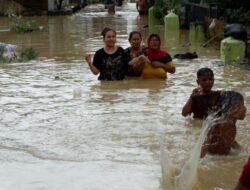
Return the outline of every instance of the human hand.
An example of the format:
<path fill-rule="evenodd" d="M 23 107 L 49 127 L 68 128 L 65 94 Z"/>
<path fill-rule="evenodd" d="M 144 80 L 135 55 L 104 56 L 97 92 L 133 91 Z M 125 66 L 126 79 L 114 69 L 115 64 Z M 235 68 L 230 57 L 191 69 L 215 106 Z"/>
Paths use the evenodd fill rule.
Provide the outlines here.
<path fill-rule="evenodd" d="M 146 63 L 150 63 L 150 60 L 148 59 L 149 58 L 144 55 L 141 55 L 138 57 L 140 62 Z"/>
<path fill-rule="evenodd" d="M 198 88 L 193 89 L 191 96 L 192 97 L 197 96 L 202 94 L 202 90 L 199 86 Z"/>
<path fill-rule="evenodd" d="M 161 63 L 157 61 L 152 61 L 151 64 L 153 67 L 162 67 L 162 63 Z"/>
<path fill-rule="evenodd" d="M 91 62 L 91 54 L 86 54 L 85 57 L 85 59 L 89 65 Z"/>

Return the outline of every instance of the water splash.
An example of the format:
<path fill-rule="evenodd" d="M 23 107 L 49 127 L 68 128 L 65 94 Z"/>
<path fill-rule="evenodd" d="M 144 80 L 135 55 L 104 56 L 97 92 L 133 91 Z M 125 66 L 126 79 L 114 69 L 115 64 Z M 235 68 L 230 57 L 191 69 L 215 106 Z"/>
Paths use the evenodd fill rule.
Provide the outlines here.
<path fill-rule="evenodd" d="M 173 184 L 174 184 L 175 171 L 176 167 L 173 163 L 171 159 L 166 150 L 161 146 L 161 159 L 162 177 L 162 184 L 165 190 L 166 189 L 173 190 L 174 188 Z M 168 188 L 165 188 L 166 187 Z"/>
<path fill-rule="evenodd" d="M 190 157 L 180 170 L 179 175 L 175 176 L 168 176 L 170 175 L 169 171 L 173 171 L 173 166 L 172 162 L 168 156 L 162 151 L 161 157 L 162 159 L 162 168 L 163 172 L 162 173 L 164 182 L 168 190 L 187 190 L 196 189 L 195 187 L 198 181 L 198 176 L 197 174 L 200 157 L 202 157 L 206 154 L 206 150 L 202 147 L 209 132 L 212 127 L 220 124 L 225 125 L 230 124 L 228 125 L 234 124 L 239 119 L 244 119 L 245 115 L 246 108 L 244 106 L 244 100 L 243 96 L 239 93 L 234 91 L 224 91 L 220 98 L 218 105 L 218 110 L 215 112 L 211 112 L 203 122 L 202 127 L 202 131 L 196 144 L 190 156 Z M 221 134 L 220 138 L 224 139 L 225 137 Z M 174 178 L 174 180 L 168 181 L 170 178 Z M 173 181 L 173 183 L 170 184 L 171 181 Z M 239 103 L 243 102 L 243 104 Z"/>
<path fill-rule="evenodd" d="M 212 125 L 211 125 L 214 121 L 213 117 L 212 116 L 208 116 L 208 118 L 203 122 L 202 127 L 202 131 L 197 142 L 196 143 L 194 148 L 191 153 L 190 158 L 186 161 L 182 167 L 180 167 L 173 163 L 173 162 L 168 151 L 163 148 L 163 146 L 161 146 L 161 158 L 162 178 L 162 184 L 165 190 L 191 190 L 198 189 L 199 184 L 197 171 L 198 171 L 199 162 L 201 153 L 201 149 L 206 137 L 208 132 Z M 181 171 L 179 172 L 177 174 L 177 171 Z"/>

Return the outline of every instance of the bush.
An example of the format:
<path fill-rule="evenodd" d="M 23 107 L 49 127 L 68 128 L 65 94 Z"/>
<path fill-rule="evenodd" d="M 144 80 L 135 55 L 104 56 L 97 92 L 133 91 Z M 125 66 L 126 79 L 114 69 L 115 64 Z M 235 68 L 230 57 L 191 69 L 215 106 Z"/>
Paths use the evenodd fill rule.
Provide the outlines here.
<path fill-rule="evenodd" d="M 21 62 L 24 62 L 32 60 L 37 59 L 38 55 L 38 53 L 32 48 L 27 48 L 23 50 L 22 50 L 20 54 L 20 58 L 19 58 Z"/>
<path fill-rule="evenodd" d="M 155 9 L 156 9 L 155 13 L 155 17 L 160 20 L 161 20 L 161 24 L 165 23 L 164 22 L 164 16 L 166 15 L 167 11 L 169 8 L 168 4 L 167 4 L 166 0 L 156 0 L 154 4 Z"/>
<path fill-rule="evenodd" d="M 245 25 L 250 25 L 250 10 L 246 10 L 246 9 L 242 7 L 238 9 L 226 9 L 226 10 L 223 15 L 222 18 L 224 20 L 228 23 L 239 23 Z"/>
<path fill-rule="evenodd" d="M 40 30 L 40 27 L 34 22 L 24 22 L 21 16 L 20 15 L 18 16 L 11 10 L 7 10 L 5 13 L 5 15 L 9 18 L 10 24 L 10 30 L 17 33 L 26 33 L 31 32 L 36 30 Z"/>

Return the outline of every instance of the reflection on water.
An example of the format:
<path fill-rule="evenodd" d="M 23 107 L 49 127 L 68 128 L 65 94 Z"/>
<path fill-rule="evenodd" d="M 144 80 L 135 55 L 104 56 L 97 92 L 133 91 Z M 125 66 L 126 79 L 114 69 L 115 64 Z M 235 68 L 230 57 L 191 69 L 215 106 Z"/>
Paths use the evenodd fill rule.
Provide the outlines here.
<path fill-rule="evenodd" d="M 171 54 L 197 51 L 199 59 L 188 61 L 175 60 L 178 70 L 167 81 L 157 80 L 143 80 L 135 78 L 129 78 L 123 81 L 105 82 L 99 82 L 96 76 L 91 74 L 84 60 L 84 55 L 87 51 L 92 53 L 103 45 L 100 33 L 104 26 L 110 26 L 117 31 L 117 43 L 124 47 L 128 46 L 128 35 L 131 30 L 138 30 L 142 32 L 144 44 L 151 29 L 145 27 L 147 19 L 139 16 L 133 3 L 129 3 L 121 8 L 117 8 L 115 15 L 111 16 L 100 6 L 94 11 L 83 10 L 71 16 L 49 17 L 30 17 L 46 28 L 47 31 L 21 35 L 8 32 L 8 21 L 4 18 L 0 18 L 1 31 L 0 36 L 0 41 L 21 46 L 30 46 L 39 52 L 40 60 L 24 63 L 0 64 L 0 158 L 1 162 L 0 179 L 1 188 L 6 190 L 65 189 L 134 189 L 138 190 L 153 189 L 166 189 L 166 185 L 161 184 L 162 178 L 160 158 L 160 146 L 167 152 L 168 158 L 174 160 L 175 168 L 172 172 L 178 173 L 191 154 L 200 133 L 202 122 L 181 117 L 181 110 L 192 90 L 196 85 L 196 71 L 201 67 L 207 66 L 213 68 L 215 75 L 215 89 L 229 89 L 241 92 L 244 96 L 248 107 L 250 100 L 250 90 L 248 82 L 250 78 L 249 71 L 241 68 L 228 65 L 223 66 L 218 59 L 218 50 L 211 48 L 202 48 L 200 42 L 193 42 L 185 46 L 189 41 L 188 31 L 180 31 L 180 34 L 166 36 L 161 27 L 155 28 L 155 32 L 159 33 L 164 41 L 162 45 Z M 246 119 L 238 123 L 237 141 L 244 147 L 240 154 L 234 153 L 228 156 L 207 156 L 198 164 L 198 189 L 232 189 L 237 180 L 239 173 L 246 158 L 249 153 L 249 141 L 250 131 L 247 123 L 249 115 Z"/>

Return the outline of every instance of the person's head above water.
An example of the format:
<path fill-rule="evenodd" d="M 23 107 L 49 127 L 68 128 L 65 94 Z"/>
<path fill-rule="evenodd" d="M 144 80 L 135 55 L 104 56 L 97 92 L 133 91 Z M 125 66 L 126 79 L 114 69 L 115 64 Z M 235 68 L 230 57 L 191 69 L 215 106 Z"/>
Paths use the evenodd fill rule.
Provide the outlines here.
<path fill-rule="evenodd" d="M 246 110 L 246 108 L 244 104 L 244 98 L 239 92 L 233 91 L 224 91 L 221 96 L 218 104 L 219 112 L 222 116 L 233 119 L 237 119 L 242 120 L 245 118 Z"/>
<path fill-rule="evenodd" d="M 104 39 L 106 37 L 107 33 L 111 31 L 112 32 L 116 35 L 116 31 L 108 27 L 106 27 L 102 30 L 101 34 L 103 37 Z"/>
<path fill-rule="evenodd" d="M 114 47 L 116 42 L 116 31 L 110 28 L 106 27 L 105 27 L 101 33 L 102 37 L 103 35 L 103 40 L 106 47 Z"/>
<path fill-rule="evenodd" d="M 142 36 L 140 32 L 136 31 L 133 31 L 129 33 L 129 37 L 128 39 L 130 43 L 132 48 L 135 49 L 140 49 L 142 40 Z"/>
<path fill-rule="evenodd" d="M 129 33 L 129 37 L 128 40 L 131 41 L 134 36 L 138 37 L 141 41 L 142 40 L 142 36 L 140 32 L 136 31 L 133 31 Z"/>
<path fill-rule="evenodd" d="M 214 73 L 213 72 L 210 68 L 206 67 L 202 67 L 204 68 L 200 68 L 197 72 L 197 79 L 198 79 L 203 76 L 209 76 L 214 77 Z"/>
<path fill-rule="evenodd" d="M 197 71 L 197 83 L 201 88 L 204 93 L 206 93 L 210 92 L 213 86 L 214 82 L 214 74 L 212 70 L 209 68 L 205 67 L 200 69 Z"/>
<path fill-rule="evenodd" d="M 160 38 L 158 34 L 153 33 L 151 34 L 150 34 L 147 40 L 147 44 L 149 49 L 156 51 L 159 51 L 160 50 L 161 42 Z"/>

